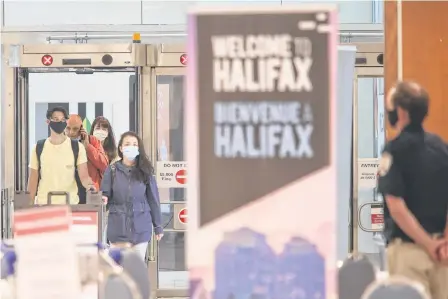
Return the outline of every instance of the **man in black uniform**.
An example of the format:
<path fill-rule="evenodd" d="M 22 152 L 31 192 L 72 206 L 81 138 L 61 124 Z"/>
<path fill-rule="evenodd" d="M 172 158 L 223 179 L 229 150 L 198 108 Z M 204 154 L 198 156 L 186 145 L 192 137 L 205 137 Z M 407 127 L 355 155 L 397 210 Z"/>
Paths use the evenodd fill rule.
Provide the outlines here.
<path fill-rule="evenodd" d="M 389 93 L 386 100 L 386 107 L 390 124 L 399 131 L 399 135 L 386 145 L 379 164 L 379 190 L 383 195 L 386 203 L 385 208 L 385 227 L 384 232 L 388 245 L 387 250 L 389 271 L 391 275 L 400 275 L 420 282 L 433 299 L 448 299 L 448 267 L 442 263 L 441 248 L 447 244 L 447 235 L 443 236 L 447 225 L 448 201 L 448 147 L 439 137 L 424 131 L 422 124 L 428 112 L 429 97 L 426 91 L 416 83 L 408 82 L 400 82 Z"/>

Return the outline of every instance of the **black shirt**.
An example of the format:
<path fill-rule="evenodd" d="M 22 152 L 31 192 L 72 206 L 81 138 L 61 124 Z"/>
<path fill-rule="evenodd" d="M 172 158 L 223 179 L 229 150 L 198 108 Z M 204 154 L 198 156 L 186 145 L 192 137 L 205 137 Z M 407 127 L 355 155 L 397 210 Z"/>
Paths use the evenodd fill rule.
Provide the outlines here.
<path fill-rule="evenodd" d="M 386 144 L 380 163 L 378 187 L 383 196 L 390 195 L 402 198 L 410 210 L 425 230 L 429 233 L 443 233 L 447 221 L 448 205 L 448 145 L 436 135 L 427 132 L 420 126 L 407 126 L 394 140 Z M 391 217 L 386 203 L 384 212 L 385 220 L 384 234 L 388 242 L 396 238 L 409 242 L 414 242 L 398 226 Z"/>

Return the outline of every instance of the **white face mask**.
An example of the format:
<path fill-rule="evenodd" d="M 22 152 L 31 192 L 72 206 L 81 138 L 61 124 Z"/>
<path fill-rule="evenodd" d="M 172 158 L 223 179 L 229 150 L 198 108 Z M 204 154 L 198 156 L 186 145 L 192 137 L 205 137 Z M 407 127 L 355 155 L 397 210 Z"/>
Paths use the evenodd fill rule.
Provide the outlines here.
<path fill-rule="evenodd" d="M 100 141 L 104 141 L 107 137 L 108 136 L 108 132 L 103 130 L 96 129 L 95 131 L 94 129 L 93 136 L 95 137 Z"/>
<path fill-rule="evenodd" d="M 122 150 L 123 156 L 127 158 L 128 160 L 132 161 L 136 160 L 135 159 L 139 154 L 139 150 L 138 146 L 125 146 L 121 148 L 123 149 Z"/>

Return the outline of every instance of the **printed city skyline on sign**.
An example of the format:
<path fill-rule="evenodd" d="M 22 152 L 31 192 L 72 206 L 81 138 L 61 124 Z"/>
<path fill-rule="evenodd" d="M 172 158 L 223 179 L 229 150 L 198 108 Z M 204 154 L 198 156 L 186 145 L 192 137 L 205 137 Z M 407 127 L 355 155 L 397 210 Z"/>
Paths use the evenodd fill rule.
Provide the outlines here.
<path fill-rule="evenodd" d="M 207 291 L 200 279 L 192 280 L 190 286 L 190 298 L 195 299 L 273 299 L 278 298 L 291 299 L 302 298 L 325 299 L 325 260 L 317 250 L 315 245 L 300 237 L 294 237 L 286 244 L 280 254 L 276 254 L 266 241 L 267 237 L 248 228 L 241 228 L 235 231 L 225 233 L 223 239 L 215 250 L 215 265 L 214 270 L 215 288 L 212 292 Z"/>

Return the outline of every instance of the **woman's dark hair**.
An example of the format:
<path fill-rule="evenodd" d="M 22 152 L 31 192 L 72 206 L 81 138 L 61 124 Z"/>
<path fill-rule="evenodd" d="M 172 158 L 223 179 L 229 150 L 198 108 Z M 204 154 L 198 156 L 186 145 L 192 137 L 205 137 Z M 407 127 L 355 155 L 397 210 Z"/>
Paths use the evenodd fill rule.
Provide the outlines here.
<path fill-rule="evenodd" d="M 109 163 L 112 163 L 116 157 L 117 153 L 117 148 L 115 140 L 115 136 L 112 128 L 109 121 L 104 117 L 102 116 L 98 116 L 93 122 L 91 126 L 90 135 L 94 135 L 93 134 L 95 127 L 99 126 L 100 127 L 108 130 L 108 135 L 103 142 L 103 148 L 106 153 L 108 157 Z"/>
<path fill-rule="evenodd" d="M 136 164 L 131 175 L 135 179 L 141 182 L 147 183 L 150 176 L 154 174 L 154 169 L 147 155 L 146 155 L 142 140 L 137 134 L 131 131 L 129 131 L 122 134 L 119 141 L 118 146 L 118 156 L 123 160 L 123 154 L 120 148 L 122 146 L 124 138 L 128 137 L 128 136 L 136 138 L 138 142 L 139 154 L 136 158 Z"/>

